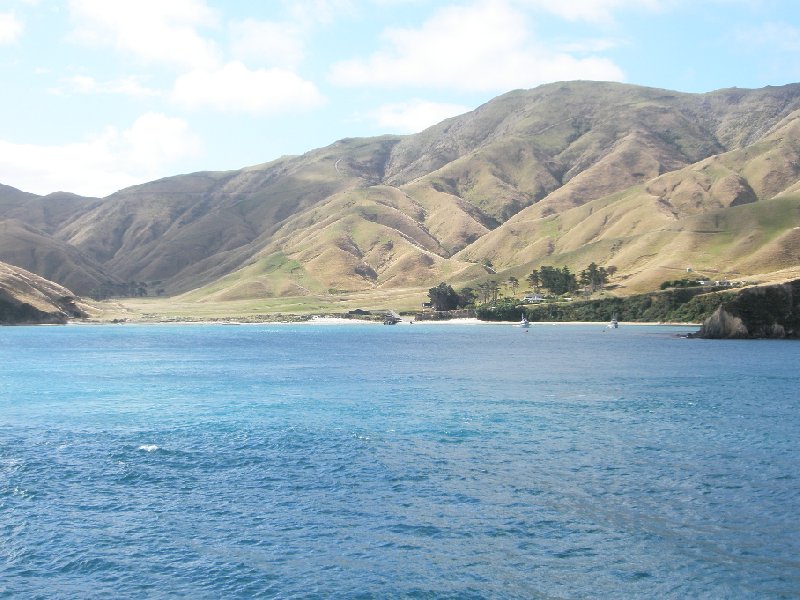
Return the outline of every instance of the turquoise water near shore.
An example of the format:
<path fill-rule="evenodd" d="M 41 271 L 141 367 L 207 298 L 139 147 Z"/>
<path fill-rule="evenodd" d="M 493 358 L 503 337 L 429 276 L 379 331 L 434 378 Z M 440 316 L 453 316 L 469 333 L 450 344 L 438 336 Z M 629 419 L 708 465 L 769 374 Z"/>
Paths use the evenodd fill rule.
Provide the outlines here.
<path fill-rule="evenodd" d="M 791 598 L 800 596 L 800 344 L 781 341 L 710 341 L 679 338 L 692 328 L 649 326 L 533 325 L 529 332 L 506 325 L 187 325 L 28 327 L 0 329 L 0 598 L 264 597 L 575 598 Z"/>

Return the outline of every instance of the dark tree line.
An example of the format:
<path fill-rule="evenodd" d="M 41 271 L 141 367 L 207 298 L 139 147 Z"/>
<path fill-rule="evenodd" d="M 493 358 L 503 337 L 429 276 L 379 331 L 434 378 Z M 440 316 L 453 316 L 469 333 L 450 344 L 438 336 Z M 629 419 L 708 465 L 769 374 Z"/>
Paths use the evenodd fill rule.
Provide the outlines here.
<path fill-rule="evenodd" d="M 539 270 L 538 274 L 541 287 L 545 288 L 555 295 L 559 295 L 571 292 L 577 289 L 578 285 L 575 275 L 565 266 L 560 269 L 547 265 L 543 265 Z"/>
<path fill-rule="evenodd" d="M 543 264 L 538 270 L 534 269 L 526 278 L 526 282 L 537 292 L 543 288 L 555 295 L 560 295 L 573 292 L 583 287 L 588 291 L 594 292 L 608 283 L 608 279 L 616 270 L 614 266 L 602 267 L 593 262 L 577 276 L 566 266 L 559 268 Z M 428 294 L 433 309 L 438 311 L 453 310 L 476 304 L 483 305 L 495 305 L 500 297 L 501 284 L 494 280 L 490 280 L 478 285 L 476 289 L 467 287 L 457 292 L 448 284 L 443 282 L 429 290 Z M 519 286 L 519 280 L 512 276 L 503 284 L 509 287 L 514 295 Z"/>
<path fill-rule="evenodd" d="M 440 311 L 453 310 L 467 306 L 474 303 L 475 297 L 475 292 L 470 288 L 463 288 L 461 292 L 457 292 L 448 284 L 443 282 L 438 285 L 429 289 L 428 295 L 430 299 L 433 310 Z"/>
<path fill-rule="evenodd" d="M 541 288 L 548 290 L 555 295 L 560 295 L 576 291 L 579 287 L 583 287 L 589 291 L 593 292 L 601 288 L 608 283 L 608 279 L 616 270 L 614 266 L 602 267 L 593 262 L 576 277 L 566 266 L 560 268 L 544 265 L 538 270 L 534 269 L 526 280 L 536 292 Z"/>
<path fill-rule="evenodd" d="M 593 262 L 580 273 L 579 280 L 580 285 L 592 292 L 600 289 L 608 283 L 608 278 L 616 271 L 616 267 L 612 266 L 606 267 L 599 266 Z"/>
<path fill-rule="evenodd" d="M 129 281 L 120 283 L 112 282 L 105 282 L 92 290 L 88 295 L 94 299 L 101 300 L 116 297 L 144 297 L 152 295 L 162 296 L 165 292 L 164 288 L 158 287 L 154 289 L 146 282 Z M 159 280 L 152 285 L 158 285 L 162 283 Z"/>

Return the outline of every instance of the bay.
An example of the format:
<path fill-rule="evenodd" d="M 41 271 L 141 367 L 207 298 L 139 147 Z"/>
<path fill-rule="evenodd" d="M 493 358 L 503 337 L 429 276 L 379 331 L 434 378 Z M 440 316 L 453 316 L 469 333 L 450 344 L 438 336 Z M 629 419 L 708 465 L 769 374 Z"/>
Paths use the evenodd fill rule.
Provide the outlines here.
<path fill-rule="evenodd" d="M 347 325 L 171 325 L 32 327 L 0 328 L 0 597 L 27 598 L 176 597 L 209 598 L 414 597 L 433 598 L 736 597 L 787 598 L 800 596 L 800 454 L 798 404 L 800 344 L 781 341 L 717 341 L 684 339 L 687 328 L 656 326 L 534 325 L 527 331 L 507 325 Z"/>

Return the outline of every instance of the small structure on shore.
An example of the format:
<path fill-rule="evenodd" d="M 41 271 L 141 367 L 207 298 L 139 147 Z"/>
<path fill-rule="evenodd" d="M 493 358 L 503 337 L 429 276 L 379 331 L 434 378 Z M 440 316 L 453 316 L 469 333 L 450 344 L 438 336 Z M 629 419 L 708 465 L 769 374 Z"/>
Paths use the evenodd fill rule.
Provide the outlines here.
<path fill-rule="evenodd" d="M 393 311 L 388 311 L 385 316 L 383 322 L 384 325 L 394 325 L 402 321 L 402 317 Z"/>

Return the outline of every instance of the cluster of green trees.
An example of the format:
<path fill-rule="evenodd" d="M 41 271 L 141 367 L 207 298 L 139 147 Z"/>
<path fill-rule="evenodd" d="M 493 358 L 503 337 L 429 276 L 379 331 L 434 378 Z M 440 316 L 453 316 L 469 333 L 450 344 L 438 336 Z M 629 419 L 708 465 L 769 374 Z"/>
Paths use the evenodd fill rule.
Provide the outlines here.
<path fill-rule="evenodd" d="M 609 297 L 565 303 L 546 303 L 525 306 L 523 310 L 526 317 L 533 322 L 547 321 L 552 322 L 587 321 L 605 322 L 615 317 L 621 321 L 670 322 L 701 322 L 717 309 L 720 303 L 727 302 L 736 296 L 736 292 L 709 293 L 701 287 L 680 288 L 625 297 Z M 512 302 L 500 302 L 496 305 L 479 307 L 476 312 L 479 319 L 489 321 L 515 321 L 519 319 L 520 311 L 519 304 Z"/>
<path fill-rule="evenodd" d="M 429 289 L 428 295 L 430 299 L 433 310 L 440 311 L 454 310 L 460 308 L 473 304 L 475 300 L 474 290 L 467 288 L 462 289 L 460 293 L 455 291 L 449 284 L 443 282 L 438 285 Z"/>
<path fill-rule="evenodd" d="M 581 287 L 592 292 L 602 288 L 608 281 L 609 276 L 617 270 L 613 266 L 603 267 L 593 262 L 576 277 L 566 266 L 559 268 L 545 265 L 534 271 L 525 279 L 536 292 L 544 288 L 556 296 L 576 291 Z M 466 287 L 458 291 L 444 281 L 428 291 L 432 308 L 437 311 L 454 310 L 477 304 L 482 305 L 493 305 L 497 303 L 503 286 L 494 279 L 477 285 L 477 288 Z M 512 276 L 503 284 L 511 290 L 511 295 L 515 297 L 521 282 L 516 277 Z"/>
<path fill-rule="evenodd" d="M 694 279 L 681 279 L 679 280 L 671 280 L 665 281 L 660 284 L 660 289 L 663 290 L 670 288 L 697 287 L 701 285 L 700 280 Z"/>
<path fill-rule="evenodd" d="M 579 284 L 591 292 L 601 289 L 608 283 L 609 277 L 613 275 L 617 270 L 615 266 L 611 265 L 607 267 L 599 266 L 593 262 L 579 274 Z"/>
<path fill-rule="evenodd" d="M 492 304 L 497 302 L 501 291 L 501 285 L 493 280 L 482 283 L 475 288 L 466 287 L 456 292 L 449 284 L 443 282 L 434 287 L 429 289 L 428 295 L 433 309 L 439 311 L 460 309 L 477 304 Z"/>
<path fill-rule="evenodd" d="M 616 267 L 611 266 L 607 267 L 599 266 L 593 261 L 587 268 L 581 271 L 577 277 L 565 266 L 559 268 L 547 265 L 541 266 L 539 270 L 534 269 L 526 280 L 536 292 L 542 287 L 555 295 L 560 295 L 576 291 L 581 287 L 591 292 L 596 291 L 608 283 L 608 279 L 616 271 Z"/>
<path fill-rule="evenodd" d="M 527 279 L 533 289 L 537 291 L 541 288 L 548 290 L 553 294 L 559 295 L 574 291 L 578 288 L 578 284 L 575 275 L 565 266 L 560 269 L 548 265 L 544 265 L 538 270 L 534 269 Z"/>

